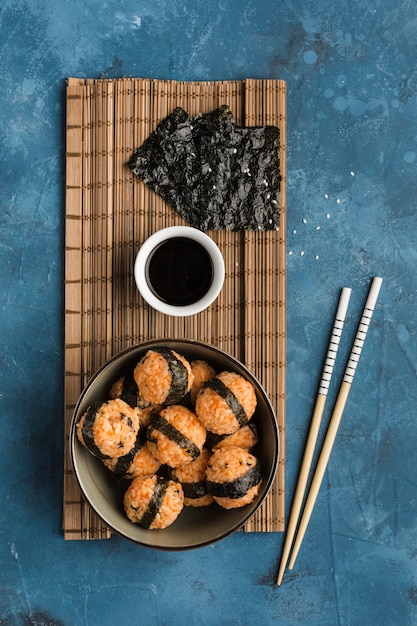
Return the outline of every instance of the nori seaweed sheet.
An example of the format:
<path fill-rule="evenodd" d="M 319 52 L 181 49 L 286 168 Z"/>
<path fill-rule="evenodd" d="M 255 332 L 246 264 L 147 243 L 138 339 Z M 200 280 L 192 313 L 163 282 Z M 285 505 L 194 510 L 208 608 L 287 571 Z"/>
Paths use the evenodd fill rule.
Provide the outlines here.
<path fill-rule="evenodd" d="M 129 168 L 182 216 L 191 225 L 201 230 L 276 230 L 279 226 L 280 161 L 279 157 L 280 139 L 279 127 L 274 126 L 238 127 L 230 108 L 224 104 L 210 113 L 191 116 L 179 106 L 161 121 L 155 130 L 133 154 L 128 163 Z"/>

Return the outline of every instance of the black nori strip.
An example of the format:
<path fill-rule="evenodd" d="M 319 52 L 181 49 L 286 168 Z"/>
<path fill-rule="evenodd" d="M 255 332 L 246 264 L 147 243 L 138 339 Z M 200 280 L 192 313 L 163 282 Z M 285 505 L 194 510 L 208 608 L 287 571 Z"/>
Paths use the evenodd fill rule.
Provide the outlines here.
<path fill-rule="evenodd" d="M 261 480 L 261 469 L 258 461 L 256 464 L 238 478 L 233 481 L 221 483 L 220 482 L 206 481 L 208 492 L 212 495 L 218 497 L 225 497 L 235 499 L 242 497 L 248 492 L 250 488 L 258 484 Z"/>
<path fill-rule="evenodd" d="M 162 348 L 153 348 L 153 351 L 159 353 L 166 359 L 171 376 L 171 385 L 166 398 L 163 404 L 174 404 L 180 401 L 187 392 L 189 380 L 189 373 L 186 367 L 175 355 L 171 349 L 160 347 Z"/>
<path fill-rule="evenodd" d="M 139 429 L 139 430 L 134 447 L 125 455 L 118 458 L 113 470 L 113 474 L 122 476 L 127 473 L 132 462 L 137 452 L 142 448 L 146 441 L 146 428 Z"/>
<path fill-rule="evenodd" d="M 162 505 L 164 497 L 168 487 L 169 483 L 166 479 L 156 476 L 156 482 L 153 493 L 150 500 L 147 508 L 139 521 L 137 522 L 142 528 L 149 529 L 156 516 L 160 509 Z"/>
<path fill-rule="evenodd" d="M 127 404 L 133 408 L 138 407 L 138 388 L 136 383 L 133 377 L 133 375 L 125 376 L 122 386 L 122 390 L 120 395 L 120 399 L 127 403 Z"/>
<path fill-rule="evenodd" d="M 96 444 L 94 438 L 93 426 L 95 421 L 97 412 L 99 411 L 104 402 L 95 402 L 87 408 L 83 425 L 82 430 L 82 436 L 85 444 L 88 449 L 93 455 L 102 460 L 107 459 L 111 457 L 102 453 L 99 448 Z"/>
<path fill-rule="evenodd" d="M 279 225 L 280 161 L 280 132 L 278 127 L 269 125 L 243 128 L 237 126 L 230 108 L 225 104 L 209 113 L 191 117 L 180 106 L 161 121 L 155 130 L 132 155 L 128 163 L 130 169 L 182 215 L 191 225 L 204 231 L 211 229 L 229 229 L 276 230 Z"/>
<path fill-rule="evenodd" d="M 188 483 L 180 482 L 184 493 L 184 497 L 191 499 L 195 499 L 200 498 L 208 494 L 207 486 L 205 480 L 192 483 Z"/>
<path fill-rule="evenodd" d="M 239 401 L 233 392 L 219 379 L 219 378 L 215 377 L 204 383 L 203 387 L 212 389 L 214 391 L 225 400 L 229 407 L 233 412 L 241 428 L 249 421 L 246 413 Z"/>
<path fill-rule="evenodd" d="M 171 478 L 171 474 L 172 468 L 171 468 L 165 464 L 162 464 L 159 469 L 158 468 L 157 474 L 159 477 L 169 479 Z"/>
<path fill-rule="evenodd" d="M 207 431 L 206 444 L 206 446 L 210 449 L 225 439 L 228 435 L 226 434 L 217 434 L 210 431 Z"/>
<path fill-rule="evenodd" d="M 152 430 L 158 430 L 190 455 L 193 460 L 197 458 L 200 454 L 200 450 L 194 442 L 176 428 L 161 415 L 157 412 L 152 418 L 151 424 L 149 425 L 147 433 L 148 440 L 156 444 L 158 443 L 152 435 Z"/>

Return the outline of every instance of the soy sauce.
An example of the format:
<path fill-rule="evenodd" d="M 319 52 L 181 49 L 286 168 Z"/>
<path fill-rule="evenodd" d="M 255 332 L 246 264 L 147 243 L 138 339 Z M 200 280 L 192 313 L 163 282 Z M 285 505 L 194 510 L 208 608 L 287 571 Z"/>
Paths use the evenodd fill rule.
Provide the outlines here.
<path fill-rule="evenodd" d="M 147 260 L 146 271 L 146 279 L 151 290 L 161 301 L 174 306 L 186 306 L 194 303 L 201 299 L 208 291 L 212 283 L 213 277 L 213 266 L 211 258 L 206 249 L 195 240 L 184 237 L 174 237 L 159 244 L 152 252 Z"/>

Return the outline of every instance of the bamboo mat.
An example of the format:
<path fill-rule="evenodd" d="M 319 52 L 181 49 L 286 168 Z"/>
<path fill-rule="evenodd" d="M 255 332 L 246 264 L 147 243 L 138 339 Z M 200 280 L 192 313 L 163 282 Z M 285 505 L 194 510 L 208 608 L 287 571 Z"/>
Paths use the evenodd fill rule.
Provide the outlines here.
<path fill-rule="evenodd" d="M 126 78 L 111 80 L 71 79 L 67 81 L 66 104 L 66 232 L 65 265 L 65 434 L 63 530 L 65 539 L 97 539 L 110 537 L 111 533 L 83 499 L 72 471 L 68 443 L 70 422 L 75 404 L 84 386 L 95 371 L 114 354 L 134 344 L 160 337 L 198 339 L 213 344 L 240 359 L 262 383 L 276 409 L 280 433 L 280 456 L 277 477 L 262 507 L 244 527 L 245 531 L 280 531 L 284 530 L 286 292 L 285 273 L 286 213 L 286 82 L 278 80 L 254 80 L 217 82 L 184 82 Z M 137 293 L 133 277 L 134 259 L 140 245 L 150 234 L 165 226 L 185 223 L 172 208 L 131 173 L 125 165 L 132 153 L 175 106 L 181 106 L 191 115 L 212 110 L 221 104 L 229 104 L 239 126 L 270 124 L 279 126 L 281 133 L 281 165 L 280 230 L 267 232 L 238 232 L 214 231 L 209 233 L 224 254 L 226 273 L 224 288 L 215 303 L 199 315 L 179 318 L 167 317 L 149 308 Z"/>

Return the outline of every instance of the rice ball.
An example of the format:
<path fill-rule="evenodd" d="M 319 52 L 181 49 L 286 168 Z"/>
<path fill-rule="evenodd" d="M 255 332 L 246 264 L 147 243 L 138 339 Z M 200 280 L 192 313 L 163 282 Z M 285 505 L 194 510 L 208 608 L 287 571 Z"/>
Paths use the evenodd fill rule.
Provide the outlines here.
<path fill-rule="evenodd" d="M 215 376 L 216 372 L 213 366 L 204 360 L 196 359 L 198 360 L 191 361 L 191 366 L 193 377 L 193 383 L 190 392 L 190 396 L 191 402 L 194 406 L 197 394 L 203 384 L 208 381 Z"/>
<path fill-rule="evenodd" d="M 193 377 L 191 366 L 183 356 L 172 350 L 160 347 L 149 350 L 140 361 L 135 368 L 133 374 L 134 379 L 139 389 L 140 396 L 143 401 L 154 404 L 176 404 L 190 391 L 193 381 Z"/>
<path fill-rule="evenodd" d="M 105 466 L 117 476 L 120 476 L 126 479 L 131 480 L 138 477 L 150 476 L 156 473 L 159 469 L 161 464 L 150 452 L 146 436 L 146 428 L 140 428 L 136 440 L 136 442 L 132 450 L 122 457 L 102 460 Z"/>
<path fill-rule="evenodd" d="M 185 465 L 182 465 L 172 470 L 171 475 L 173 479 L 181 483 L 184 493 L 184 502 L 185 506 L 198 507 L 207 506 L 213 502 L 213 497 L 209 494 L 205 480 L 206 476 L 206 469 L 211 453 L 207 448 L 204 448 L 199 456 L 193 461 Z"/>
<path fill-rule="evenodd" d="M 151 477 L 137 478 L 132 481 L 125 493 L 123 501 L 124 509 L 126 516 L 133 522 L 146 529 L 164 529 L 174 522 L 182 510 L 184 505 L 184 497 L 182 488 L 180 484 L 174 481 L 155 475 Z"/>
<path fill-rule="evenodd" d="M 252 502 L 258 493 L 262 479 L 260 465 L 257 458 L 244 449 L 234 446 L 230 446 L 215 450 L 207 463 L 206 478 L 208 491 L 219 505 L 226 509 L 239 508 Z"/>
<path fill-rule="evenodd" d="M 195 410 L 198 417 L 208 431 L 218 434 L 230 434 L 236 431 L 250 420 L 254 413 L 257 401 L 254 386 L 242 376 L 233 372 L 222 372 L 204 384 L 197 395 Z"/>
<path fill-rule="evenodd" d="M 193 412 L 185 406 L 179 405 L 172 405 L 166 407 L 153 417 L 147 431 L 148 445 L 151 452 L 160 462 L 172 468 L 191 462 L 199 456 L 203 448 L 206 438 L 206 430 Z"/>
<path fill-rule="evenodd" d="M 139 415 L 138 410 L 133 408 L 121 399 L 116 399 L 105 402 L 99 402 L 92 404 L 82 416 L 76 426 L 76 431 L 79 441 L 94 455 L 101 459 L 112 458 L 117 458 L 125 455 L 134 447 L 139 429 Z"/>

